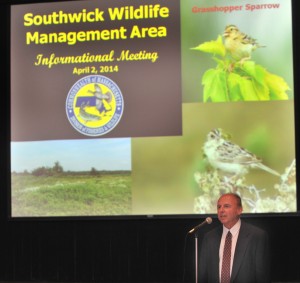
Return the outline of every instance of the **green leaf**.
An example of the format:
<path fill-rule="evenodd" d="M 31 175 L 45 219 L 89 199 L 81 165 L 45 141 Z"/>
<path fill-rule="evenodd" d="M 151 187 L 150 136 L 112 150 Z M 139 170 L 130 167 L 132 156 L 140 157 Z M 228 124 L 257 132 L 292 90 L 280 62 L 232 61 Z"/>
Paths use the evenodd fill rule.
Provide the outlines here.
<path fill-rule="evenodd" d="M 239 85 L 241 90 L 241 94 L 243 98 L 244 101 L 253 101 L 258 100 L 258 97 L 255 89 L 253 85 L 252 80 L 251 80 L 241 77 L 240 82 L 239 80 Z"/>
<path fill-rule="evenodd" d="M 205 42 L 196 47 L 190 49 L 195 50 L 197 50 L 208 53 L 211 53 L 215 55 L 219 55 L 224 57 L 226 53 L 225 47 L 224 47 L 221 34 L 219 35 L 217 39 L 217 40 Z"/>
<path fill-rule="evenodd" d="M 246 61 L 238 68 L 235 69 L 242 74 L 242 78 L 249 81 L 247 83 L 249 86 L 251 81 L 252 87 L 251 85 L 251 90 L 243 96 L 247 98 L 248 101 L 252 95 L 253 99 L 255 97 L 255 100 L 259 100 L 263 101 L 270 100 L 270 92 L 268 87 L 265 81 L 266 70 L 261 66 L 256 64 L 252 61 Z M 243 83 L 243 87 L 246 82 L 245 80 Z M 250 97 L 249 93 L 251 93 Z M 255 96 L 254 95 L 255 92 Z"/>
<path fill-rule="evenodd" d="M 269 73 L 266 69 L 259 65 L 256 65 L 253 61 L 245 62 L 241 68 L 243 71 L 253 79 L 253 85 L 256 91 L 259 100 L 283 100 L 288 99 L 288 95 L 287 95 L 286 91 L 290 89 L 286 82 L 279 76 Z"/>
<path fill-rule="evenodd" d="M 288 98 L 286 91 L 290 90 L 290 89 L 288 85 L 283 78 L 274 74 L 272 74 L 266 71 L 265 80 L 265 81 L 268 86 L 270 90 L 271 99 L 274 100 L 278 99 L 279 100 L 287 100 Z"/>
<path fill-rule="evenodd" d="M 204 89 L 203 100 L 205 102 L 209 101 L 209 99 L 213 102 L 221 102 L 228 101 L 227 89 L 226 84 L 226 75 L 225 71 L 218 69 L 208 69 L 204 74 L 202 80 L 202 84 L 204 85 Z"/>
<path fill-rule="evenodd" d="M 251 61 L 247 61 L 246 63 L 245 61 L 241 68 L 244 72 L 252 78 L 259 83 L 263 85 L 266 83 L 264 82 L 265 76 L 265 69 L 259 65 L 255 64 L 255 62 Z"/>
<path fill-rule="evenodd" d="M 231 101 L 241 101 L 264 100 L 269 100 L 269 93 L 267 88 L 258 83 L 250 77 L 241 76 L 241 75 L 234 73 L 229 73 L 228 78 L 228 82 L 229 96 Z"/>
<path fill-rule="evenodd" d="M 270 97 L 270 92 L 268 87 L 265 83 L 263 84 L 258 83 L 258 81 L 254 80 L 252 80 L 253 88 L 255 89 L 257 96 L 257 100 L 266 101 L 271 100 Z"/>
<path fill-rule="evenodd" d="M 242 97 L 242 95 L 239 83 L 241 79 L 241 76 L 235 73 L 231 72 L 232 73 L 229 73 L 227 80 L 228 84 L 228 88 L 229 96 L 231 101 L 239 101 L 243 100 Z"/>

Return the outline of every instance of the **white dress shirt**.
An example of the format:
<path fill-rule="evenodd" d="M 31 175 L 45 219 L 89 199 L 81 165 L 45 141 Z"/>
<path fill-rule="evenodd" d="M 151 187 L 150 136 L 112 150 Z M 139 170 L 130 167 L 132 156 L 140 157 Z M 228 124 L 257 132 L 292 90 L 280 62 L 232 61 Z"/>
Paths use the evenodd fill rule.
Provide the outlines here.
<path fill-rule="evenodd" d="M 223 231 L 220 245 L 219 254 L 219 276 L 221 279 L 221 271 L 222 267 L 223 253 L 226 235 L 227 235 L 228 231 L 230 231 L 232 235 L 231 257 L 230 271 L 230 275 L 231 275 L 235 249 L 236 247 L 237 240 L 241 224 L 241 220 L 239 219 L 238 221 L 230 230 L 223 226 Z"/>

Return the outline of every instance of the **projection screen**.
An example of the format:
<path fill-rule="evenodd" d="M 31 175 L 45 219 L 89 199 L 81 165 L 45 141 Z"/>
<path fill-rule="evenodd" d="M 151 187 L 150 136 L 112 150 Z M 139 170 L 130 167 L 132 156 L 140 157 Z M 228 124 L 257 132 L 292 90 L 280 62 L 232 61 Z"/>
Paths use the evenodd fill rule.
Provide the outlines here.
<path fill-rule="evenodd" d="M 297 211 L 293 68 L 293 55 L 291 1 L 197 0 L 150 1 L 142 0 L 97 0 L 93 1 L 74 1 L 11 5 L 11 217 L 37 217 L 191 215 L 215 213 L 217 199 L 222 193 L 234 191 L 242 196 L 245 213 L 284 213 Z"/>

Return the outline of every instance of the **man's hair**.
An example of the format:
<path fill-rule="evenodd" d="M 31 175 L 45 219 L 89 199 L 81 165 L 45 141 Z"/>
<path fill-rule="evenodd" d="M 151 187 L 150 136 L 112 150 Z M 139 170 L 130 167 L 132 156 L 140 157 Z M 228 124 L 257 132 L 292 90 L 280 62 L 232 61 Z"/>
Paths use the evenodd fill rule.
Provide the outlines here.
<path fill-rule="evenodd" d="M 236 198 L 237 204 L 239 207 L 242 207 L 242 201 L 240 195 L 236 194 L 238 193 L 234 193 L 230 192 L 232 193 L 226 193 L 223 195 L 230 195 Z"/>

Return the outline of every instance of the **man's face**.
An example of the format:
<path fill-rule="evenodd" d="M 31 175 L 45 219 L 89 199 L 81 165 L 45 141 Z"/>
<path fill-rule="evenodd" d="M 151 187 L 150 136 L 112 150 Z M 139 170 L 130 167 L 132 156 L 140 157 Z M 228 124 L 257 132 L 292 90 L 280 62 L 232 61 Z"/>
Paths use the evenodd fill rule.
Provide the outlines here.
<path fill-rule="evenodd" d="M 231 195 L 224 195 L 219 198 L 217 205 L 218 220 L 227 228 L 229 229 L 235 225 L 238 220 L 240 215 L 242 212 L 242 207 L 238 205 L 238 202 L 235 196 Z"/>

